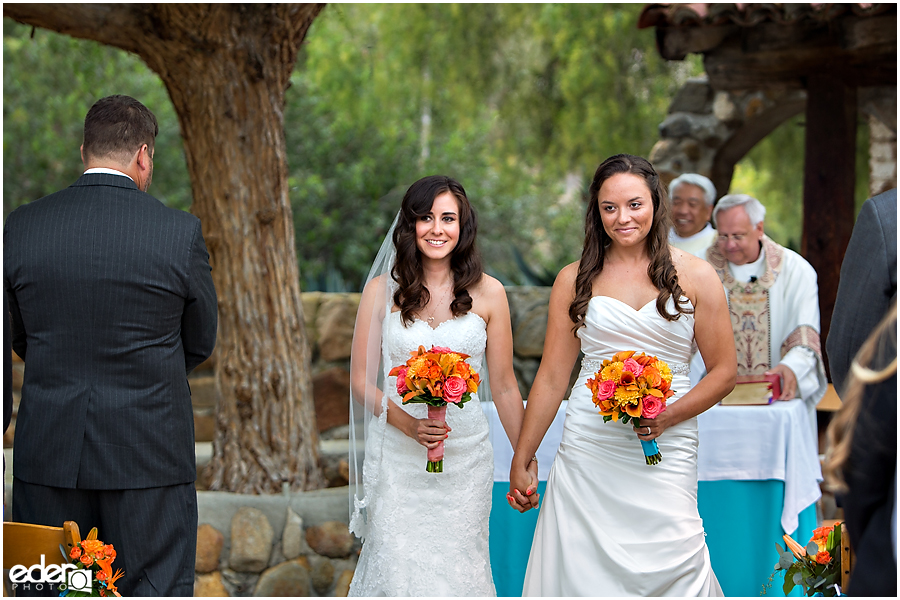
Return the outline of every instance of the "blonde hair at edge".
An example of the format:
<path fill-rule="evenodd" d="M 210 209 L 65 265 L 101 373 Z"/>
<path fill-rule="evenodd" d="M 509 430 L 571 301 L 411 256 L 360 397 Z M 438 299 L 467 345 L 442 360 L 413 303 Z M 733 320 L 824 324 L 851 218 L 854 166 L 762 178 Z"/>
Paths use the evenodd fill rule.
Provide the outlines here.
<path fill-rule="evenodd" d="M 896 341 L 897 305 L 895 301 L 892 307 L 864 343 L 852 362 L 842 407 L 827 428 L 827 438 L 829 449 L 824 466 L 824 473 L 827 485 L 834 491 L 841 492 L 848 490 L 842 471 L 850 455 L 854 430 L 865 394 L 865 386 L 883 381 L 892 376 L 897 370 L 897 348 Z M 873 368 L 874 365 L 883 364 L 892 354 L 894 358 L 883 368 Z"/>

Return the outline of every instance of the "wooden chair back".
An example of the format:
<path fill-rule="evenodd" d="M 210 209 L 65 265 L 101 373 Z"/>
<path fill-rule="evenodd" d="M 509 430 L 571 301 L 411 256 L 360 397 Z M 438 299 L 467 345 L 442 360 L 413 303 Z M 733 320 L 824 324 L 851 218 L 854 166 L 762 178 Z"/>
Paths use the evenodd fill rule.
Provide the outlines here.
<path fill-rule="evenodd" d="M 842 593 L 845 594 L 850 581 L 850 577 L 853 566 L 855 555 L 851 548 L 850 539 L 846 524 L 842 522 L 841 527 L 841 582 L 840 584 Z"/>
<path fill-rule="evenodd" d="M 79 526 L 73 521 L 66 521 L 62 527 L 55 527 L 13 522 L 3 522 L 3 569 L 7 570 L 16 565 L 30 566 L 41 562 L 41 555 L 44 555 L 44 564 L 64 564 L 68 562 L 61 552 L 69 553 L 73 547 L 81 541 Z M 4 577 L 3 596 L 9 596 L 9 577 Z"/>

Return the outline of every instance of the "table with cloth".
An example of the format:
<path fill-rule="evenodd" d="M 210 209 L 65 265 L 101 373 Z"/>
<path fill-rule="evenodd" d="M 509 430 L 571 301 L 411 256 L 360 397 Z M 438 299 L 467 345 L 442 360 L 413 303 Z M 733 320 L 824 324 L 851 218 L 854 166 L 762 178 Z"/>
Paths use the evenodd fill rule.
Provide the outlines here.
<path fill-rule="evenodd" d="M 806 404 L 800 399 L 760 406 L 715 406 L 699 416 L 698 505 L 706 532 L 713 568 L 727 596 L 758 596 L 777 562 L 776 542 L 783 544 L 782 536 L 787 533 L 804 546 L 817 524 L 816 503 L 822 494 L 818 483 L 822 480 L 816 441 L 813 437 Z M 782 576 L 776 576 L 769 594 L 781 595 Z M 799 585 L 794 591 L 799 595 Z"/>
<path fill-rule="evenodd" d="M 699 417 L 700 447 L 698 465 L 698 507 L 704 522 L 713 568 L 726 596 L 758 596 L 777 562 L 776 544 L 787 531 L 802 544 L 807 541 L 816 525 L 815 503 L 820 495 L 821 472 L 803 401 L 790 401 L 764 406 L 716 406 Z M 490 522 L 490 554 L 494 580 L 498 596 L 520 596 L 538 513 L 535 509 L 522 514 L 509 507 L 506 498 L 513 450 L 507 439 L 493 403 L 484 402 L 482 408 L 490 424 L 495 463 L 493 501 Z M 567 402 L 563 401 L 537 453 L 540 483 L 539 492 L 543 492 L 562 434 Z M 768 595 L 782 595 L 781 578 L 776 576 Z"/>

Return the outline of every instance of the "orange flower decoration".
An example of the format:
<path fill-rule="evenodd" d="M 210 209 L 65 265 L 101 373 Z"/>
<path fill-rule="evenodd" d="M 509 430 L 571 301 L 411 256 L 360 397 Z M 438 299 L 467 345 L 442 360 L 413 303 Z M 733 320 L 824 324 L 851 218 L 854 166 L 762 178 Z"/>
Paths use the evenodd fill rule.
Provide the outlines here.
<path fill-rule="evenodd" d="M 825 565 L 831 561 L 831 556 L 828 552 L 823 550 L 817 553 L 815 559 L 818 564 Z"/>

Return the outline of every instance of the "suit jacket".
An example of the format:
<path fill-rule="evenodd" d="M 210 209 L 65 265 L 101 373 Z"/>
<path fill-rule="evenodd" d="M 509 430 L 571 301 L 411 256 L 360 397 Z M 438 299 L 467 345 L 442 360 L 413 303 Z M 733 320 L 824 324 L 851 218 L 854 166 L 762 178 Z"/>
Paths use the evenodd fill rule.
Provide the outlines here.
<path fill-rule="evenodd" d="M 189 483 L 196 479 L 193 416 L 187 374 L 210 355 L 216 342 L 217 302 L 199 219 L 188 213 L 169 208 L 138 188 L 128 177 L 110 174 L 88 174 L 66 189 L 21 207 L 8 216 L 4 230 L 4 276 L 12 320 L 13 347 L 26 364 L 15 437 L 13 471 L 16 477 L 30 483 L 66 488 L 97 489 L 135 489 Z"/>
<path fill-rule="evenodd" d="M 840 279 L 826 346 L 831 378 L 839 395 L 843 393 L 851 362 L 867 337 L 887 312 L 896 293 L 897 280 L 897 195 L 894 189 L 871 198 L 864 203 L 856 222 L 841 267 Z"/>

